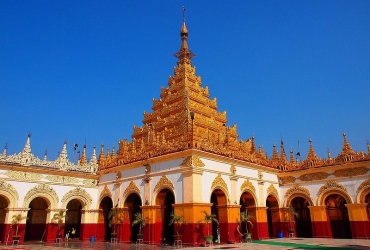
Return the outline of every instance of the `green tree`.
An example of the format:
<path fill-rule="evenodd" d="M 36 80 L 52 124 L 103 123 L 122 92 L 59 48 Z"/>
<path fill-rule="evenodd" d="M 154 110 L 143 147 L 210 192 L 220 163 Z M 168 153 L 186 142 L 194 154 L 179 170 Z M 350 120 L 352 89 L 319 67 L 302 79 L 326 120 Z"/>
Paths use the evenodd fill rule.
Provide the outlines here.
<path fill-rule="evenodd" d="M 185 223 L 186 225 L 186 221 L 185 221 L 183 216 L 179 215 L 175 215 L 173 212 L 171 215 L 171 219 L 169 223 L 169 225 L 175 224 L 176 229 L 176 233 L 178 237 L 179 235 L 179 234 L 178 230 L 181 225 Z"/>
<path fill-rule="evenodd" d="M 292 227 L 292 219 L 293 221 L 295 217 L 298 218 L 299 214 L 295 211 L 294 207 L 290 204 L 286 212 L 286 220 L 290 221 L 289 222 L 289 227 L 290 227 L 289 231 L 294 231 Z"/>
<path fill-rule="evenodd" d="M 206 223 L 207 233 L 208 237 L 210 235 L 209 232 L 209 223 L 214 222 L 218 225 L 219 223 L 215 214 L 210 214 L 206 211 L 204 209 L 201 213 L 205 214 L 204 215 L 204 217 L 200 220 L 198 221 L 198 225 L 202 222 Z"/>
<path fill-rule="evenodd" d="M 15 236 L 18 236 L 19 227 L 19 223 L 23 220 L 28 218 L 26 216 L 22 216 L 22 214 L 16 214 L 18 215 L 14 215 L 13 214 L 12 219 L 11 225 L 14 226 L 15 224 L 16 228 L 16 231 Z"/>
<path fill-rule="evenodd" d="M 137 225 L 139 225 L 139 235 L 141 235 L 141 232 L 142 228 L 146 226 L 146 222 L 150 219 L 148 217 L 144 217 L 143 219 L 142 214 L 141 212 L 136 212 L 134 215 L 134 219 L 132 223 L 132 226 Z"/>
<path fill-rule="evenodd" d="M 253 226 L 253 224 L 250 220 L 256 218 L 253 215 L 249 214 L 247 208 L 246 210 L 240 213 L 240 219 L 241 223 L 245 222 L 246 224 L 245 229 L 247 234 L 248 232 L 248 224 L 250 224 L 253 229 L 254 224 Z"/>
<path fill-rule="evenodd" d="M 113 224 L 113 233 L 111 234 L 116 234 L 116 228 L 117 224 L 122 223 L 123 223 L 122 214 L 121 210 L 118 208 L 118 204 L 109 212 L 108 216 L 109 222 L 109 227 L 112 227 Z"/>
<path fill-rule="evenodd" d="M 54 214 L 52 219 L 52 223 L 58 226 L 58 231 L 57 235 L 60 235 L 60 231 L 63 226 L 64 219 L 68 218 L 67 217 L 64 210 L 62 210 Z"/>

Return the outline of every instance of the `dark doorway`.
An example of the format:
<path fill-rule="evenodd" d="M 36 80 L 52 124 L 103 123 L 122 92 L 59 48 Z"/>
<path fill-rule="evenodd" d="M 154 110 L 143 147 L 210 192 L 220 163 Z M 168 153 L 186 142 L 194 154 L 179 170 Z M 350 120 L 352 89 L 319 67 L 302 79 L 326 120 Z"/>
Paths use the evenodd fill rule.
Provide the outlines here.
<path fill-rule="evenodd" d="M 65 229 L 65 233 L 69 233 L 69 238 L 72 239 L 80 239 L 81 231 L 80 233 L 81 223 L 81 218 L 82 214 L 81 209 L 82 209 L 82 205 L 80 201 L 76 199 L 72 199 L 67 205 L 66 220 Z"/>
<path fill-rule="evenodd" d="M 160 205 L 162 210 L 161 214 L 162 218 L 162 241 L 170 243 L 173 243 L 174 239 L 173 237 L 174 233 L 174 225 L 169 225 L 170 220 L 171 218 L 171 214 L 173 211 L 172 204 L 176 203 L 175 202 L 174 194 L 168 189 L 162 189 L 158 194 L 156 200 L 156 205 Z"/>
<path fill-rule="evenodd" d="M 26 241 L 31 240 L 35 240 L 42 241 L 44 238 L 46 230 L 46 222 L 48 205 L 45 199 L 41 198 L 42 197 L 37 197 L 30 202 L 29 206 L 30 210 L 28 212 L 27 217 L 28 219 L 26 223 L 25 240 Z"/>
<path fill-rule="evenodd" d="M 270 194 L 267 198 L 266 202 L 267 212 L 268 228 L 269 236 L 270 238 L 277 237 L 279 229 L 280 229 L 280 222 L 279 207 L 278 202 L 275 196 L 271 195 Z"/>
<path fill-rule="evenodd" d="M 225 193 L 220 189 L 216 189 L 212 192 L 211 197 L 211 201 L 212 205 L 211 210 L 211 214 L 214 214 L 219 222 L 219 226 L 216 222 L 212 221 L 212 231 L 213 241 L 218 241 L 218 227 L 220 227 L 221 232 L 219 233 L 225 235 L 225 226 L 223 225 L 227 224 L 228 226 L 227 220 L 221 220 L 220 222 L 220 216 L 219 205 L 227 205 L 227 199 Z M 231 232 L 228 233 L 232 234 Z"/>
<path fill-rule="evenodd" d="M 291 204 L 294 209 L 298 214 L 298 217 L 294 217 L 296 223 L 296 227 L 295 228 L 297 237 L 307 238 L 311 238 L 313 237 L 312 232 L 312 227 L 310 213 L 308 206 L 310 206 L 310 204 L 305 198 L 301 197 L 295 197 L 291 202 Z"/>
<path fill-rule="evenodd" d="M 99 228 L 98 230 L 104 230 L 104 232 L 98 234 L 103 235 L 103 240 L 110 241 L 111 237 L 111 227 L 109 226 L 109 222 L 108 215 L 110 211 L 111 211 L 113 207 L 113 203 L 111 199 L 112 198 L 106 197 L 101 201 L 99 208 L 99 224 L 103 224 L 103 228 Z"/>
<path fill-rule="evenodd" d="M 7 200 L 2 196 L 0 196 L 0 238 L 3 238 L 5 234 L 7 234 L 8 233 L 3 231 L 5 230 L 4 225 L 7 211 L 6 210 L 9 204 Z"/>
<path fill-rule="evenodd" d="M 251 216 L 250 220 L 254 225 L 253 221 L 254 223 L 256 216 L 256 209 L 255 200 L 253 196 L 250 192 L 243 192 L 240 198 L 240 200 L 239 204 L 241 205 L 240 209 L 240 213 L 247 211 L 248 215 Z M 246 222 L 242 222 L 241 227 L 241 229 L 242 233 L 246 233 L 248 227 L 248 232 L 251 233 L 253 228 L 251 224 Z"/>
<path fill-rule="evenodd" d="M 332 194 L 327 197 L 325 201 L 328 217 L 329 220 L 333 238 L 345 238 L 350 239 L 352 237 L 350 224 L 347 207 L 344 205 L 348 203 L 346 201 L 340 194 Z"/>
<path fill-rule="evenodd" d="M 134 214 L 138 212 L 141 212 L 141 210 L 140 206 L 142 206 L 142 203 L 140 197 L 135 193 L 131 193 L 127 198 L 124 204 L 124 208 L 128 208 L 128 214 L 130 225 L 129 229 L 127 229 L 131 231 L 127 232 L 124 232 L 130 234 L 130 240 L 131 242 L 135 242 L 137 239 L 137 235 L 139 232 L 139 225 L 134 225 L 136 226 L 132 227 L 132 222 L 134 219 Z"/>

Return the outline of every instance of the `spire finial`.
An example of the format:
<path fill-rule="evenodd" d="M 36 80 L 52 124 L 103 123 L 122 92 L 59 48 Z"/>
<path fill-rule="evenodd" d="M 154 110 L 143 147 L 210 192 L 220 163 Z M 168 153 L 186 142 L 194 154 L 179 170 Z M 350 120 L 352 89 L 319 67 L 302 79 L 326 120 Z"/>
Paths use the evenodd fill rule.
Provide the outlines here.
<path fill-rule="evenodd" d="M 183 5 L 182 10 L 183 8 L 183 23 L 185 23 L 185 15 L 186 9 Z"/>

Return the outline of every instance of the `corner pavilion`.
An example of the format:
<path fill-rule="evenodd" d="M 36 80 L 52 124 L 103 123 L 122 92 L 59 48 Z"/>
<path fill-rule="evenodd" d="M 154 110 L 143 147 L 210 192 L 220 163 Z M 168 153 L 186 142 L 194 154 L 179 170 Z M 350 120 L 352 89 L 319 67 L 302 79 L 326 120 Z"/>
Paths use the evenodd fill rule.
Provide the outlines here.
<path fill-rule="evenodd" d="M 342 152 L 334 158 L 329 153 L 325 160 L 316 156 L 311 139 L 309 143 L 309 151 L 305 159 L 297 161 L 292 150 L 287 156 L 282 142 L 279 149 L 274 144 L 272 158 L 267 157 L 262 147 L 255 148 L 254 136 L 245 141 L 239 140 L 236 127 L 227 125 L 226 112 L 219 112 L 216 99 L 210 99 L 209 87 L 202 87 L 201 77 L 197 76 L 191 60 L 194 55 L 187 46 L 188 31 L 184 21 L 181 28 L 181 48 L 175 55 L 178 59 L 173 75 L 168 78 L 168 88 L 161 87 L 160 98 L 153 100 L 152 112 L 144 113 L 143 126 L 133 128 L 132 141 L 120 140 L 118 150 L 106 151 L 102 145 L 98 156 L 94 148 L 91 160 L 87 163 L 86 144 L 77 165 L 69 161 L 65 142 L 57 160 L 40 159 L 31 153 L 31 134 L 27 139 L 24 149 L 18 154 L 7 155 L 6 148 L 0 156 L 0 237 L 2 242 L 10 242 L 16 230 L 11 225 L 13 216 L 20 214 L 22 218 L 18 225 L 21 242 L 36 240 L 54 242 L 58 231 L 53 215 L 63 210 L 66 214 L 60 234 L 84 240 L 109 240 L 113 237 L 119 242 L 134 242 L 138 240 L 139 225 L 133 226 L 134 215 L 139 211 L 147 221 L 142 231 L 143 242 L 158 244 L 164 241 L 172 243 L 177 232 L 181 235 L 183 244 L 194 245 L 204 245 L 204 236 L 212 235 L 214 241 L 233 242 L 237 240 L 236 228 L 240 221 L 240 213 L 246 211 L 251 215 L 253 226 L 247 225 L 253 239 L 263 239 L 289 235 L 289 229 L 294 228 L 293 236 L 303 237 L 350 238 L 370 238 L 370 147 L 364 152 L 354 152 L 344 133 Z M 215 215 L 220 224 L 213 222 L 207 227 L 203 220 L 204 212 Z M 172 213 L 183 217 L 186 222 L 180 225 L 170 224 Z M 289 207 L 293 207 L 298 216 L 289 215 Z M 241 231 L 245 231 L 246 224 L 242 222 Z"/>

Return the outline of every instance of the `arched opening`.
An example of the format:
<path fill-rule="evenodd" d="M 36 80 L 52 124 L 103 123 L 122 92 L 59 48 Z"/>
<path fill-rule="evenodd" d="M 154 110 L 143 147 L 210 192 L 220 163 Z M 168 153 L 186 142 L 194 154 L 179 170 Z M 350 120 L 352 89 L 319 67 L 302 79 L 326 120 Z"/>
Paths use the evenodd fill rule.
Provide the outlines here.
<path fill-rule="evenodd" d="M 312 229 L 310 213 L 308 206 L 310 206 L 310 204 L 308 200 L 302 197 L 295 197 L 291 202 L 291 204 L 294 209 L 298 214 L 298 217 L 295 217 L 296 226 L 295 228 L 297 237 L 309 238 L 313 237 L 312 233 Z"/>
<path fill-rule="evenodd" d="M 9 204 L 6 198 L 2 196 L 0 196 L 0 236 L 2 237 L 4 236 L 6 232 L 3 231 L 5 230 L 4 226 L 6 215 L 6 208 L 7 208 Z"/>
<path fill-rule="evenodd" d="M 37 197 L 30 202 L 29 206 L 29 210 L 27 216 L 26 228 L 25 235 L 25 241 L 34 240 L 42 241 L 45 235 L 46 229 L 46 224 L 48 204 L 46 200 L 44 198 L 38 197 Z"/>
<path fill-rule="evenodd" d="M 66 213 L 66 217 L 65 232 L 69 234 L 69 238 L 74 239 L 79 239 L 81 235 L 82 235 L 80 231 L 81 227 L 82 205 L 80 201 L 76 199 L 72 199 L 74 200 L 69 201 L 66 207 L 67 211 Z"/>
<path fill-rule="evenodd" d="M 137 235 L 139 232 L 139 225 L 134 225 L 136 226 L 132 227 L 132 223 L 134 219 L 134 214 L 138 212 L 142 212 L 140 206 L 142 206 L 142 203 L 140 197 L 135 193 L 133 193 L 129 195 L 125 201 L 124 206 L 127 210 L 129 225 L 124 229 L 126 229 L 124 233 L 129 235 L 129 241 L 134 242 L 137 240 Z"/>
<path fill-rule="evenodd" d="M 367 205 L 367 212 L 368 218 L 370 221 L 370 193 L 368 193 L 365 198 L 365 202 Z"/>
<path fill-rule="evenodd" d="M 350 224 L 347 207 L 344 205 L 348 203 L 341 195 L 337 194 L 330 194 L 325 200 L 326 207 L 332 233 L 332 238 L 352 238 Z"/>
<path fill-rule="evenodd" d="M 239 204 L 241 205 L 240 209 L 240 213 L 247 212 L 250 218 L 249 218 L 252 224 L 254 225 L 255 220 L 256 216 L 256 205 L 254 197 L 251 192 L 243 192 L 240 198 Z M 251 234 L 254 227 L 249 223 L 244 221 L 244 222 L 241 223 L 241 231 L 243 234 L 247 232 Z"/>
<path fill-rule="evenodd" d="M 174 225 L 169 225 L 170 220 L 171 218 L 171 214 L 173 211 L 172 204 L 176 203 L 175 202 L 175 198 L 174 195 L 171 190 L 167 189 L 163 189 L 157 194 L 156 201 L 156 205 L 160 205 L 161 207 L 161 211 L 162 231 L 161 236 L 163 241 L 166 242 L 172 243 L 174 240 L 173 236 L 174 234 Z"/>
<path fill-rule="evenodd" d="M 267 214 L 268 228 L 269 236 L 270 238 L 277 237 L 279 230 L 280 226 L 280 222 L 279 207 L 278 202 L 275 196 L 273 195 L 269 195 L 266 200 Z"/>
<path fill-rule="evenodd" d="M 99 231 L 98 233 L 100 237 L 107 241 L 110 241 L 111 235 L 111 227 L 109 226 L 109 222 L 108 215 L 110 211 L 111 211 L 113 207 L 113 203 L 110 197 L 106 197 L 101 200 L 99 207 L 99 221 L 98 223 L 100 224 L 98 230 Z"/>
<path fill-rule="evenodd" d="M 221 221 L 220 218 L 221 216 L 219 206 L 222 205 L 227 205 L 227 199 L 225 193 L 220 189 L 215 189 L 212 193 L 210 202 L 212 203 L 211 210 L 211 214 L 214 214 L 219 222 L 219 225 L 213 221 L 212 222 L 212 231 L 213 241 L 219 241 L 218 236 L 218 227 L 220 227 L 220 235 L 222 236 L 226 235 L 226 231 L 228 235 L 230 230 L 230 229 L 224 226 L 229 227 L 229 223 L 227 221 L 228 216 L 225 214 L 221 217 L 225 218 L 225 221 Z M 224 212 L 227 212 L 227 209 L 223 209 Z M 230 241 L 230 236 L 228 240 Z"/>

